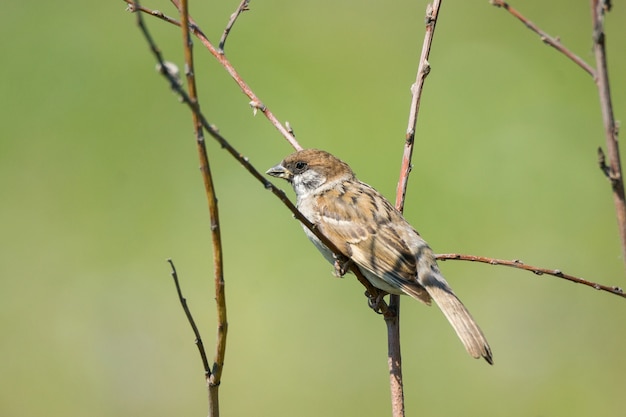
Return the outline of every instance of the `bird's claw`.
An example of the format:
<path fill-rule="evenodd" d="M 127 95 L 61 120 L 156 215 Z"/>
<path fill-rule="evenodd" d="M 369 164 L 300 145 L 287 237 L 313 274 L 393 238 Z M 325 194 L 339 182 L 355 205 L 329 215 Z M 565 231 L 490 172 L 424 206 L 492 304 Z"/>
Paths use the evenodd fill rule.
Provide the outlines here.
<path fill-rule="evenodd" d="M 334 267 L 334 271 L 333 273 L 336 277 L 341 278 L 347 273 L 353 262 L 351 259 L 341 255 L 334 255 L 335 260 L 333 265 Z"/>
<path fill-rule="evenodd" d="M 383 314 L 381 310 L 381 302 L 383 302 L 383 299 L 386 294 L 385 292 L 380 291 L 375 297 L 370 294 L 370 293 L 366 291 L 365 295 L 367 296 L 368 300 L 368 306 L 378 314 Z"/>

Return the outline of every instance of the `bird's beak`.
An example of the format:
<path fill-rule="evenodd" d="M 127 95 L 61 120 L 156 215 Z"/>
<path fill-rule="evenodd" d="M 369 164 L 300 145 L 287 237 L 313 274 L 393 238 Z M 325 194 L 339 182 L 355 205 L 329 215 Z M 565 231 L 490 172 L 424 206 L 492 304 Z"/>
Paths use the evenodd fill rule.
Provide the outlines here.
<path fill-rule="evenodd" d="M 267 174 L 274 177 L 281 178 L 282 178 L 288 181 L 291 181 L 293 174 L 287 169 L 280 164 L 277 165 L 269 169 L 266 173 Z"/>

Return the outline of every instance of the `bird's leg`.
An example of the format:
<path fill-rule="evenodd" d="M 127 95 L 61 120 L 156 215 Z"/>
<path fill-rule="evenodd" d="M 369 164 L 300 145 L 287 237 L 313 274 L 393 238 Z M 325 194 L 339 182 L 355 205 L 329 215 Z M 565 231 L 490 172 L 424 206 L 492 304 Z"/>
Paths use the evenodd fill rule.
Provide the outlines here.
<path fill-rule="evenodd" d="M 381 307 L 381 303 L 385 302 L 384 301 L 384 297 L 388 294 L 380 289 L 378 293 L 376 296 L 372 296 L 369 292 L 370 291 L 366 291 L 365 295 L 367 296 L 368 300 L 368 306 L 378 314 L 382 314 Z"/>
<path fill-rule="evenodd" d="M 345 257 L 344 255 L 340 255 L 334 254 L 334 275 L 339 278 L 343 277 L 347 273 L 353 262 L 350 258 Z"/>

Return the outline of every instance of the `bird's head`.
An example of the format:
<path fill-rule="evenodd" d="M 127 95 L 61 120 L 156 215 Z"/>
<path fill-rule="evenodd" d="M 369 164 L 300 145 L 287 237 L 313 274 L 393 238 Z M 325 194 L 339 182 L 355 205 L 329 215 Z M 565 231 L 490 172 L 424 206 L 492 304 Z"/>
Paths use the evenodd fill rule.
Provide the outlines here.
<path fill-rule="evenodd" d="M 272 176 L 284 179 L 291 183 L 296 193 L 299 198 L 313 191 L 319 191 L 323 189 L 332 187 L 336 183 L 354 178 L 354 174 L 347 164 L 325 151 L 314 149 L 306 149 L 294 153 L 288 156 L 279 164 L 269 169 L 266 173 Z"/>

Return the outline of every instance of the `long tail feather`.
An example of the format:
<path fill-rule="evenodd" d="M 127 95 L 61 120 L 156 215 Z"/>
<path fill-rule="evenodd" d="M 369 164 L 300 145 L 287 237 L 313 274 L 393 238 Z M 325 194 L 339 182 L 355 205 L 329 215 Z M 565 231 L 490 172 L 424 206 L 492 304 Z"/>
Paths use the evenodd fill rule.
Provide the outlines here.
<path fill-rule="evenodd" d="M 428 293 L 439 307 L 452 326 L 468 352 L 472 357 L 477 358 L 483 357 L 489 364 L 493 364 L 493 356 L 489 345 L 483 333 L 467 309 L 450 288 L 443 277 L 428 274 L 431 276 L 422 277 L 419 284 L 423 285 Z"/>

